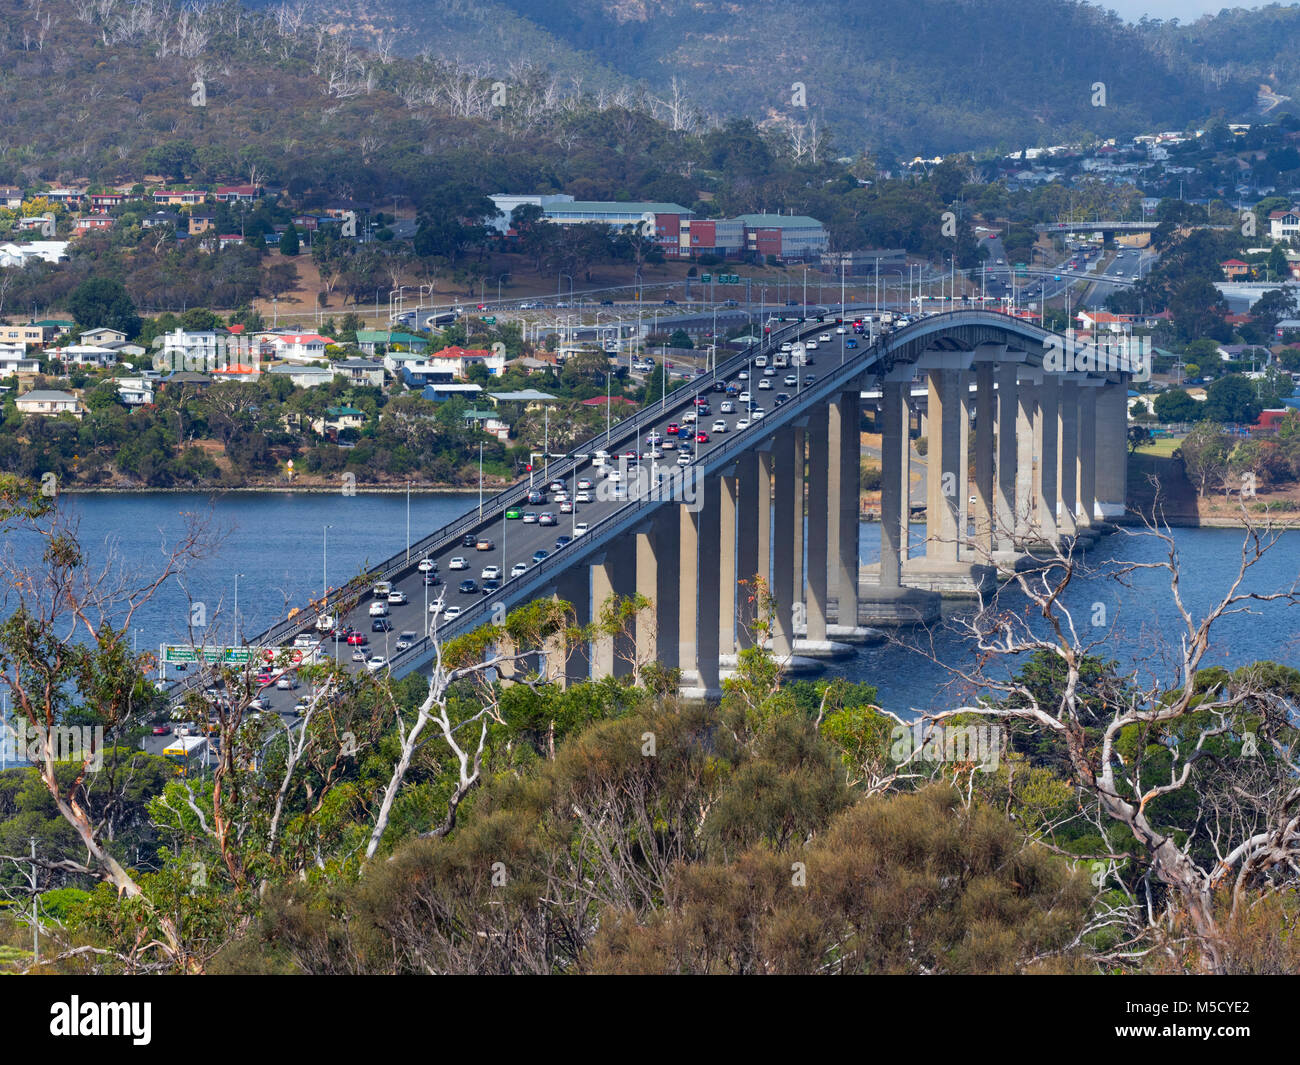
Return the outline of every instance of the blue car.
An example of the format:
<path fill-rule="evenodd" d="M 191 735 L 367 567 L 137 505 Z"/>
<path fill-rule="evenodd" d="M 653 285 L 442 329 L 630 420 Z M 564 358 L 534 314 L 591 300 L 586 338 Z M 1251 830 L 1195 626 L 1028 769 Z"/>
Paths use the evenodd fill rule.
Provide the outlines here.
<path fill-rule="evenodd" d="M 549 551 L 540 548 L 539 550 L 535 551 L 532 557 L 532 561 L 535 563 L 539 563 L 548 557 L 549 557 Z"/>

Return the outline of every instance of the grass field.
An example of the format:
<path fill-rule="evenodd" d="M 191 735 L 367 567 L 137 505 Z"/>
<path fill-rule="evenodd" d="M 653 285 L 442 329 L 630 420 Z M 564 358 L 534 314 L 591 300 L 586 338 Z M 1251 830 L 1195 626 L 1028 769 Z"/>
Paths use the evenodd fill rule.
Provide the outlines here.
<path fill-rule="evenodd" d="M 1169 437 L 1164 437 L 1153 440 L 1137 449 L 1136 454 L 1167 458 L 1172 457 L 1174 451 L 1181 445 L 1181 438 Z"/>

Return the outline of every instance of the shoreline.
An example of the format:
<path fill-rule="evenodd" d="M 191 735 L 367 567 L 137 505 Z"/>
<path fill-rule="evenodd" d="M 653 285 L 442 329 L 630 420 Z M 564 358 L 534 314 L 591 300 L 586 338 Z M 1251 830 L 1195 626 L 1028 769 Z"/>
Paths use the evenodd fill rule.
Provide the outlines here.
<path fill-rule="evenodd" d="M 79 486 L 74 488 L 60 487 L 58 495 L 103 495 L 240 494 L 264 493 L 285 494 L 342 494 L 342 486 L 325 486 L 313 485 L 297 486 L 276 485 L 272 486 L 236 486 L 130 487 Z M 477 487 L 419 486 L 412 484 L 410 490 L 412 494 L 450 495 L 459 494 L 477 494 Z M 407 486 L 365 486 L 357 484 L 349 494 L 405 494 Z M 510 485 L 492 486 L 484 485 L 484 493 L 491 491 L 493 495 Z"/>

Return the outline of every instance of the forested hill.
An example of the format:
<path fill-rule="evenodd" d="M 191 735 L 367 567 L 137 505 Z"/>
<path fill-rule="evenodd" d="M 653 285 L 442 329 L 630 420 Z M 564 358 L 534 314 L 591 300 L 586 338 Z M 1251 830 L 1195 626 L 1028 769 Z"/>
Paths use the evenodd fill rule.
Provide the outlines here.
<path fill-rule="evenodd" d="M 865 145 L 905 154 L 1051 142 L 1083 133 L 1110 135 L 1184 124 L 1216 111 L 1231 117 L 1251 111 L 1257 85 L 1209 62 L 1188 63 L 1179 52 L 1100 8 L 1070 0 L 718 0 L 364 0 L 314 0 L 330 23 L 391 47 L 397 54 L 427 51 L 507 74 L 511 63 L 523 57 L 602 87 L 626 78 L 673 102 L 673 78 L 687 103 L 702 112 L 756 118 L 817 116 L 833 128 L 837 145 L 848 151 Z M 792 105 L 794 82 L 806 85 L 807 110 Z M 1106 107 L 1094 107 L 1093 84 L 1106 84 Z"/>

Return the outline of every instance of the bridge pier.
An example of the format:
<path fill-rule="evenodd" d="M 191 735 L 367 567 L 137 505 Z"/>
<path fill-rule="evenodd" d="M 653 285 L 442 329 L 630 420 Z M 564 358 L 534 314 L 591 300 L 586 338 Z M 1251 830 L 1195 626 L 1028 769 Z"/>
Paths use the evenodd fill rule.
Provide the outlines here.
<path fill-rule="evenodd" d="M 1103 522 L 1113 519 L 1122 519 L 1125 514 L 1127 458 L 1127 385 L 1122 377 L 1118 382 L 1108 381 L 1097 389 L 1095 426 L 1096 482 L 1095 515 Z"/>
<path fill-rule="evenodd" d="M 736 638 L 740 649 L 753 647 L 755 642 L 754 626 L 757 619 L 754 577 L 759 573 L 759 533 L 762 512 L 756 501 L 760 476 L 759 454 L 753 450 L 741 454 L 737 462 L 736 484 L 738 499 L 736 584 Z"/>

